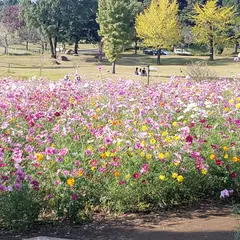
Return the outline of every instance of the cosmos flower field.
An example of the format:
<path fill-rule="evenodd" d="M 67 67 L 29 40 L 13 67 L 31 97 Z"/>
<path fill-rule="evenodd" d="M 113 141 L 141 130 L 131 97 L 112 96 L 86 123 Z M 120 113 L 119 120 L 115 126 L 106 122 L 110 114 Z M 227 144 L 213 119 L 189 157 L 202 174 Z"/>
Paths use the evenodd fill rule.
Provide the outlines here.
<path fill-rule="evenodd" d="M 240 182 L 240 81 L 221 80 L 214 82 L 192 83 L 189 81 L 173 78 L 167 82 L 146 86 L 142 83 L 131 81 L 85 81 L 78 82 L 61 80 L 53 82 L 41 80 L 26 80 L 0 79 L 0 196 L 1 204 L 13 204 L 21 201 L 27 206 L 24 211 L 36 211 L 35 218 L 44 212 L 51 212 L 54 216 L 76 219 L 87 211 L 99 208 L 103 211 L 132 211 L 163 208 L 169 206 L 185 204 L 202 200 L 235 199 L 239 198 Z M 2 212 L 1 216 L 9 217 L 9 211 Z M 16 205 L 8 205 L 13 213 Z"/>

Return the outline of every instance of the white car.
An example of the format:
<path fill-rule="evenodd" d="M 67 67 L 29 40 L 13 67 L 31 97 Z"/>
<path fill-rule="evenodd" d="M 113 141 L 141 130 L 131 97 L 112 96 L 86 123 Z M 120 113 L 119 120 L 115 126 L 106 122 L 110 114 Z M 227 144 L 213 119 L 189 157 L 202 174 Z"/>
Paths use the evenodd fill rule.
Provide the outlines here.
<path fill-rule="evenodd" d="M 174 53 L 178 55 L 191 55 L 191 52 L 186 51 L 183 49 L 174 49 Z"/>

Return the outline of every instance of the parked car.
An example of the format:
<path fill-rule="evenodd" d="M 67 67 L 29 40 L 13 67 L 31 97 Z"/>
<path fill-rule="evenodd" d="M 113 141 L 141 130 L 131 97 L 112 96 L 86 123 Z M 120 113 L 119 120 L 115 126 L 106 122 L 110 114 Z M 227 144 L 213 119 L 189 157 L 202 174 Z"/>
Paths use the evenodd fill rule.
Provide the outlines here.
<path fill-rule="evenodd" d="M 157 55 L 158 54 L 158 50 L 150 49 L 144 49 L 143 52 L 144 54 L 151 55 Z M 160 55 L 170 55 L 170 52 L 169 52 L 165 50 L 161 49 Z"/>
<path fill-rule="evenodd" d="M 192 55 L 191 52 L 189 52 L 183 49 L 174 49 L 174 54 L 181 55 Z"/>

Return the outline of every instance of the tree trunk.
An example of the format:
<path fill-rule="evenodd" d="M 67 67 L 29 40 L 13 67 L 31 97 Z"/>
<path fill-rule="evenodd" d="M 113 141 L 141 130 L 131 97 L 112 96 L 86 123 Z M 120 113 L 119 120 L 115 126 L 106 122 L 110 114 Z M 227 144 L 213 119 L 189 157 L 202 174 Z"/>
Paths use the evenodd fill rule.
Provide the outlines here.
<path fill-rule="evenodd" d="M 78 54 L 78 44 L 79 40 L 77 36 L 75 39 L 74 50 L 74 54 Z"/>
<path fill-rule="evenodd" d="M 47 51 L 48 49 L 47 50 L 48 44 L 46 41 L 44 45 L 44 50 Z"/>
<path fill-rule="evenodd" d="M 135 51 L 134 54 L 136 55 L 137 54 L 138 46 L 137 37 L 135 37 L 135 48 L 134 46 Z"/>
<path fill-rule="evenodd" d="M 98 46 L 99 48 L 99 61 L 102 62 L 103 54 L 103 44 L 101 41 Z"/>
<path fill-rule="evenodd" d="M 50 36 L 49 40 L 51 51 L 51 57 L 55 59 L 57 58 L 56 49 L 57 43 L 57 39 L 55 36 L 54 41 Z"/>
<path fill-rule="evenodd" d="M 115 60 L 112 64 L 112 74 L 115 74 L 115 64 L 116 66 L 115 62 Z"/>
<path fill-rule="evenodd" d="M 44 48 L 45 50 L 44 43 L 43 41 L 41 44 L 42 51 L 41 52 L 43 55 L 44 53 Z"/>
<path fill-rule="evenodd" d="M 66 50 L 66 44 L 64 43 L 62 44 L 63 50 L 64 53 Z"/>
<path fill-rule="evenodd" d="M 157 59 L 157 65 L 160 65 L 160 61 L 161 49 L 158 50 Z"/>
<path fill-rule="evenodd" d="M 8 52 L 6 45 L 4 48 L 4 53 L 5 55 L 9 53 Z"/>
<path fill-rule="evenodd" d="M 238 49 L 239 45 L 237 38 L 235 42 L 235 47 L 234 54 L 237 54 L 238 53 Z"/>
<path fill-rule="evenodd" d="M 210 38 L 210 61 L 213 61 L 214 59 L 214 51 L 213 40 L 214 39 Z"/>
<path fill-rule="evenodd" d="M 49 39 L 49 41 L 51 52 L 51 56 L 52 58 L 56 58 L 54 51 L 54 47 L 51 36 Z"/>
<path fill-rule="evenodd" d="M 26 51 L 30 50 L 29 49 L 29 46 L 28 48 L 29 44 L 27 40 L 26 42 Z"/>
<path fill-rule="evenodd" d="M 57 58 L 57 51 L 56 53 L 57 46 L 57 42 L 58 40 L 56 36 L 54 39 L 54 46 L 55 58 Z"/>

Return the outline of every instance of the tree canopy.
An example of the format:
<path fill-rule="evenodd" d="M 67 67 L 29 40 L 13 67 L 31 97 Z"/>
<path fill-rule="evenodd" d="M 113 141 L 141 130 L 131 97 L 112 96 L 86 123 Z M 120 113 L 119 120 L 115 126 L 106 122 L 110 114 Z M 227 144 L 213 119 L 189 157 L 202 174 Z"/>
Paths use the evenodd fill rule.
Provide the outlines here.
<path fill-rule="evenodd" d="M 205 5 L 201 5 L 197 4 L 194 6 L 194 10 L 195 14 L 193 18 L 195 25 L 193 28 L 193 33 L 195 37 L 195 42 L 208 45 L 210 49 L 210 60 L 214 60 L 214 47 L 218 44 L 222 44 L 229 40 L 228 31 L 230 26 L 234 21 L 235 11 L 234 6 L 228 7 L 222 7 L 218 6 L 216 0 L 208 0 Z"/>
<path fill-rule="evenodd" d="M 172 1 L 166 0 L 153 0 L 149 6 L 141 13 L 137 16 L 136 21 L 136 30 L 139 37 L 142 38 L 145 45 L 153 47 L 159 49 L 166 47 L 172 46 L 180 40 L 180 25 L 178 19 L 178 5 L 176 0 Z M 160 64 L 160 50 L 157 59 L 157 63 Z"/>
<path fill-rule="evenodd" d="M 134 12 L 135 6 L 137 2 L 133 0 L 99 0 L 99 5 L 97 17 L 97 21 L 99 24 L 100 28 L 99 32 L 100 36 L 104 37 L 104 51 L 108 59 L 113 65 L 113 73 L 115 73 L 115 63 L 119 55 L 123 50 L 124 46 L 126 46 L 133 38 L 134 32 L 132 26 L 131 28 L 131 23 L 135 17 Z"/>

